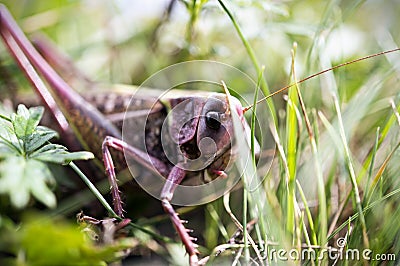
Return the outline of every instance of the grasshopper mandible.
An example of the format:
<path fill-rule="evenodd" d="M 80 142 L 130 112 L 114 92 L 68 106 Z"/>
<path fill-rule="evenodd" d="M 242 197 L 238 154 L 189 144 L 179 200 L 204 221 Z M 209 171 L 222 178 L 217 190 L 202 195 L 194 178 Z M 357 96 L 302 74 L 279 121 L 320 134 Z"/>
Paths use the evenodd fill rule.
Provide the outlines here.
<path fill-rule="evenodd" d="M 145 120 L 145 135 L 138 139 L 144 147 L 135 147 L 121 140 L 121 129 L 97 109 L 71 88 L 46 61 L 37 51 L 23 33 L 4 5 L 0 5 L 0 27 L 1 35 L 6 45 L 31 83 L 41 96 L 47 107 L 51 110 L 59 125 L 64 130 L 68 130 L 69 126 L 62 113 L 68 118 L 68 122 L 85 149 L 93 151 L 97 158 L 103 158 L 105 168 L 111 187 L 114 209 L 118 216 L 123 217 L 124 213 L 110 148 L 127 154 L 146 168 L 165 179 L 159 198 L 166 213 L 170 216 L 171 220 L 187 251 L 191 265 L 198 265 L 197 249 L 191 237 L 171 205 L 171 201 L 176 187 L 184 181 L 199 178 L 204 181 L 227 177 L 225 170 L 231 157 L 233 128 L 229 103 L 233 104 L 238 116 L 242 118 L 243 129 L 248 130 L 248 126 L 243 117 L 243 107 L 237 99 L 233 98 L 228 101 L 227 95 L 220 93 L 193 93 L 189 95 L 166 94 L 160 99 L 149 96 L 141 101 L 145 100 L 150 102 L 148 115 Z M 161 143 L 161 130 L 157 130 L 164 122 L 168 122 L 168 129 L 171 135 L 169 140 L 165 140 L 167 146 L 172 146 L 172 152 L 177 159 L 173 164 L 166 156 Z M 48 92 L 36 71 L 43 76 L 51 88 L 53 96 Z M 124 166 L 124 157 L 117 155 L 118 169 Z M 195 162 L 196 169 L 191 168 L 187 161 Z M 178 106 L 180 108 L 171 115 L 169 111 Z"/>

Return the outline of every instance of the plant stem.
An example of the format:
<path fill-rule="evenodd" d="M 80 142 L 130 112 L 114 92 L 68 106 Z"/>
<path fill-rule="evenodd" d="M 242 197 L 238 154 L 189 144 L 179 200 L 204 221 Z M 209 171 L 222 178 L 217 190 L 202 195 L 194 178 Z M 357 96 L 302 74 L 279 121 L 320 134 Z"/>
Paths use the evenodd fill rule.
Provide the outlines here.
<path fill-rule="evenodd" d="M 109 213 L 112 216 L 116 218 L 118 218 L 119 217 L 108 203 L 103 196 L 99 191 L 87 177 L 72 161 L 69 165 L 75 171 L 88 187 L 90 190 L 96 197 Z"/>

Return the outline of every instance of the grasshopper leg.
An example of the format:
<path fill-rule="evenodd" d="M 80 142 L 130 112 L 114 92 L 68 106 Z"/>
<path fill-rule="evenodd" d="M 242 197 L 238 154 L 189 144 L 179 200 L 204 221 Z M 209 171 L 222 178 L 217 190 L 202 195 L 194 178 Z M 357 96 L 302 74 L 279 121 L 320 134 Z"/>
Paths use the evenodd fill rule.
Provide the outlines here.
<path fill-rule="evenodd" d="M 102 146 L 103 160 L 105 168 L 106 173 L 110 183 L 114 209 L 117 214 L 122 217 L 124 212 L 122 206 L 122 202 L 119 189 L 118 188 L 117 180 L 114 168 L 114 164 L 112 158 L 109 148 L 110 147 L 119 151 L 128 153 L 130 155 L 138 162 L 153 172 L 161 175 L 167 177 L 169 173 L 169 169 L 163 162 L 152 156 L 138 149 L 131 146 L 122 140 L 111 136 L 107 136 L 104 140 Z"/>
<path fill-rule="evenodd" d="M 108 147 L 111 146 L 115 148 L 115 146 L 110 145 L 109 141 L 105 141 L 108 139 L 106 138 L 102 145 L 103 159 L 106 173 L 110 184 L 110 188 L 112 196 L 114 209 L 118 216 L 123 217 L 123 215 L 124 211 L 122 206 L 122 202 L 119 189 L 118 188 L 117 180 L 114 168 L 114 164 L 109 150 Z"/>
<path fill-rule="evenodd" d="M 130 154 L 136 160 L 154 172 L 156 168 L 159 174 L 163 175 L 167 180 L 161 192 L 161 199 L 163 208 L 170 217 L 173 224 L 178 234 L 182 241 L 189 256 L 190 265 L 198 265 L 198 260 L 197 253 L 199 253 L 193 241 L 194 239 L 189 235 L 188 230 L 184 227 L 183 222 L 179 219 L 178 215 L 174 210 L 170 202 L 173 196 L 174 191 L 176 187 L 184 178 L 187 172 L 178 166 L 174 166 L 170 172 L 168 168 L 164 163 L 140 150 L 129 145 L 125 142 L 115 137 L 107 136 L 104 141 L 102 147 L 105 168 L 111 187 L 114 209 L 119 216 L 123 217 L 123 208 L 114 168 L 114 165 L 109 148 L 110 147 L 120 151 L 124 151 Z"/>
<path fill-rule="evenodd" d="M 187 172 L 178 166 L 174 166 L 169 174 L 166 182 L 162 190 L 161 195 L 162 205 L 165 211 L 170 217 L 173 224 L 189 256 L 189 261 L 191 266 L 198 265 L 198 259 L 197 254 L 199 253 L 196 247 L 196 244 L 193 243 L 194 238 L 189 235 L 189 230 L 186 229 L 183 224 L 183 221 L 179 219 L 178 214 L 174 210 L 170 202 L 173 196 L 174 191 L 176 187 L 184 178 Z"/>

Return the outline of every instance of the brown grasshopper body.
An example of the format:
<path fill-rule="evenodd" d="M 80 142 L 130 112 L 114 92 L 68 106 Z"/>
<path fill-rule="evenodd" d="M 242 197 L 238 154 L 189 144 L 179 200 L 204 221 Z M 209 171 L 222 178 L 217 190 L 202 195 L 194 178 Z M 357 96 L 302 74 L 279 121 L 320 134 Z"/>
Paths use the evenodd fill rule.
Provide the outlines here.
<path fill-rule="evenodd" d="M 197 92 L 184 93 L 170 92 L 160 97 L 146 93 L 145 97 L 135 96 L 130 102 L 126 101 L 126 95 L 115 96 L 113 108 L 109 108 L 105 105 L 98 109 L 83 97 L 74 91 L 70 87 L 39 54 L 24 35 L 4 6 L 0 6 L 1 28 L 1 34 L 5 43 L 32 84 L 36 88 L 46 104 L 53 113 L 61 128 L 67 128 L 57 107 L 58 106 L 68 119 L 69 123 L 83 147 L 93 152 L 97 158 L 103 158 L 106 172 L 110 182 L 115 212 L 120 216 L 124 215 L 114 169 L 114 163 L 109 148 L 121 151 L 116 156 L 119 170 L 124 168 L 123 152 L 146 169 L 165 178 L 165 183 L 160 192 L 160 197 L 164 209 L 169 215 L 189 255 L 191 264 L 196 265 L 198 260 L 196 247 L 184 226 L 173 209 L 171 203 L 174 191 L 179 184 L 186 181 L 195 180 L 195 185 L 221 178 L 226 177 L 225 170 L 231 157 L 233 129 L 230 108 L 225 94 Z M 133 129 L 138 128 L 138 132 L 128 131 L 127 143 L 121 140 L 121 133 L 122 121 Z M 46 79 L 52 90 L 52 96 L 48 94 L 34 68 Z M 233 110 L 237 110 L 239 116 L 243 116 L 242 107 L 239 101 L 232 98 L 229 102 L 234 105 Z M 104 101 L 104 94 L 95 94 L 89 97 L 91 102 Z M 162 132 L 161 128 L 166 122 L 169 134 L 162 140 Z M 115 113 L 115 101 L 119 111 L 126 110 L 124 117 Z M 173 158 L 172 162 L 166 155 L 166 148 Z M 171 114 L 169 112 L 178 106 L 179 110 Z M 249 127 L 242 118 L 244 129 Z M 202 142 L 205 138 L 209 142 Z"/>

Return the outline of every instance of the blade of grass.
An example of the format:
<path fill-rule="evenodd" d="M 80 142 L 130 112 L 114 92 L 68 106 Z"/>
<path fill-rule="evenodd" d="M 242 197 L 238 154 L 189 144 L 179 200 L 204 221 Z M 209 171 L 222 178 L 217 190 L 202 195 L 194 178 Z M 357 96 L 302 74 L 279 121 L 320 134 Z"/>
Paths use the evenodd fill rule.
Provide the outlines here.
<path fill-rule="evenodd" d="M 230 207 L 229 201 L 230 195 L 230 193 L 228 193 L 223 196 L 223 201 L 226 212 L 228 213 L 232 221 L 234 222 L 238 229 L 244 232 L 244 228 L 240 222 L 233 213 Z M 256 244 L 249 234 L 247 234 L 247 237 L 249 241 L 257 255 L 262 266 L 264 263 L 261 255 Z"/>
<path fill-rule="evenodd" d="M 369 248 L 369 243 L 365 219 L 362 208 L 360 195 L 356 178 L 355 170 L 354 169 L 352 159 L 348 145 L 343 124 L 338 98 L 333 94 L 333 99 L 338 119 L 339 132 L 344 150 L 344 154 L 352 185 L 357 211 L 359 213 L 361 226 L 363 235 L 363 240 L 365 248 Z"/>
<path fill-rule="evenodd" d="M 300 222 L 302 226 L 302 230 L 304 234 L 305 241 L 308 247 L 308 249 L 311 253 L 312 252 L 311 243 L 307 230 L 307 227 L 304 221 L 304 212 L 301 212 L 301 220 Z M 311 265 L 314 266 L 315 264 L 315 263 L 312 259 L 311 261 Z"/>
<path fill-rule="evenodd" d="M 293 234 L 296 227 L 295 222 L 295 188 L 297 160 L 298 132 L 299 128 L 298 127 L 297 111 L 298 99 L 297 91 L 294 87 L 290 87 L 288 91 L 288 102 L 286 108 L 287 115 L 286 118 L 286 149 L 288 168 L 288 180 L 286 180 L 286 187 L 287 191 L 286 198 L 287 196 L 286 205 L 286 230 L 291 233 L 293 237 L 295 237 Z M 296 44 L 295 43 L 291 53 L 291 79 L 296 80 L 294 69 L 295 59 Z"/>
<path fill-rule="evenodd" d="M 247 204 L 249 199 L 248 195 L 249 191 L 248 192 L 247 182 L 242 182 L 244 183 L 243 196 L 243 227 L 244 245 L 245 261 L 249 263 L 249 259 L 250 255 L 247 246 L 248 246 L 247 231 L 247 221 L 248 211 Z M 255 133 L 256 111 L 256 105 L 252 110 L 251 122 L 250 133 L 250 144 L 251 162 L 256 170 L 255 145 Z M 254 96 L 253 103 L 257 102 L 260 83 L 263 77 L 263 73 L 266 67 L 262 66 L 261 71 L 258 75 L 258 80 Z M 258 234 L 259 240 L 263 239 L 259 235 Z M 261 221 L 262 226 L 263 225 L 263 221 Z M 262 214 L 261 217 L 262 219 Z"/>
<path fill-rule="evenodd" d="M 226 241 L 230 240 L 228 239 L 230 238 L 226 229 L 222 222 L 218 213 L 215 209 L 215 208 L 212 204 L 208 204 L 207 207 L 208 213 L 209 211 L 210 216 L 214 221 L 217 225 L 220 232 L 225 240 Z"/>
<path fill-rule="evenodd" d="M 314 223 L 311 212 L 308 205 L 307 200 L 305 196 L 302 188 L 297 179 L 296 182 L 300 196 L 302 199 L 306 213 L 309 225 L 311 232 L 312 244 L 314 245 L 318 245 L 318 244 L 315 227 L 314 228 Z M 310 243 L 306 243 L 309 245 L 310 245 Z M 305 232 L 306 233 L 307 233 L 306 229 Z"/>
<path fill-rule="evenodd" d="M 400 193 L 400 188 L 397 189 L 383 196 L 377 200 L 373 202 L 367 206 L 363 209 L 363 213 L 365 213 L 369 210 L 373 208 L 384 201 Z M 348 225 L 348 222 L 351 222 L 359 218 L 359 213 L 356 213 L 349 218 L 349 220 L 342 224 L 337 228 L 327 237 L 327 241 L 329 241 L 345 227 Z"/>
<path fill-rule="evenodd" d="M 384 140 L 387 136 L 394 123 L 396 122 L 397 118 L 395 113 L 392 113 L 385 124 L 381 132 L 377 146 L 377 149 L 379 149 Z M 368 166 L 370 166 L 372 161 L 373 153 L 369 153 L 368 157 L 367 158 L 364 162 L 363 166 L 357 177 L 357 182 L 359 182 L 364 176 L 367 172 Z M 400 113 L 400 104 L 398 104 L 396 109 L 398 113 L 399 111 Z"/>
<path fill-rule="evenodd" d="M 374 149 L 373 147 L 371 161 L 370 165 L 369 170 L 367 181 L 365 188 L 365 195 L 363 199 L 363 202 L 365 206 L 366 200 L 367 199 L 369 199 L 370 191 L 369 191 L 372 174 L 373 169 L 375 160 L 376 153 L 378 149 L 379 138 L 380 128 L 378 127 L 376 131 L 376 135 Z"/>
<path fill-rule="evenodd" d="M 243 208 L 244 208 L 244 216 L 247 212 L 247 199 L 250 203 L 254 208 L 250 214 L 257 219 L 263 212 L 263 203 L 265 203 L 265 195 L 260 193 L 261 182 L 257 174 L 255 161 L 252 161 L 252 156 L 246 141 L 237 141 L 236 145 L 238 146 L 239 156 L 240 160 L 237 160 L 237 165 L 241 175 L 244 188 L 244 194 L 245 200 Z M 221 81 L 225 92 L 227 96 L 228 102 L 232 116 L 234 128 L 235 140 L 242 140 L 247 138 L 244 134 L 242 124 L 236 110 L 229 104 L 230 94 L 225 83 Z M 253 240 L 249 238 L 249 234 L 246 232 L 245 237 L 247 236 L 257 255 L 261 258 L 259 251 Z M 250 261 L 250 258 L 246 252 L 246 246 L 245 248 L 245 259 Z M 246 226 L 239 225 L 241 230 L 246 231 Z M 264 231 L 263 236 L 268 235 Z M 254 146 L 253 148 L 253 154 L 254 152 Z M 245 219 L 247 222 L 247 217 Z"/>
<path fill-rule="evenodd" d="M 322 246 L 326 244 L 327 226 L 328 217 L 327 211 L 325 187 L 324 182 L 320 158 L 316 142 L 313 131 L 306 109 L 305 105 L 299 86 L 298 86 L 294 64 L 292 64 L 292 69 L 293 77 L 295 84 L 294 86 L 296 90 L 301 108 L 305 121 L 306 126 L 311 146 L 315 170 L 317 175 L 319 207 L 319 225 L 320 223 L 319 232 L 319 240 Z M 294 58 L 294 53 L 292 57 Z"/>
<path fill-rule="evenodd" d="M 253 216 L 253 220 L 256 216 L 256 218 L 259 222 L 254 225 L 255 229 L 259 243 L 267 243 L 268 240 L 267 235 L 266 222 L 264 218 L 264 215 L 260 215 L 260 208 L 259 204 L 255 204 L 252 198 L 250 196 L 250 203 L 252 204 Z M 256 112 L 257 108 L 255 105 L 252 111 L 250 130 L 250 138 L 251 142 L 250 144 L 251 160 L 253 164 L 253 167 L 256 171 L 257 167 L 256 164 L 255 145 L 256 140 L 255 136 L 256 120 Z M 260 84 L 262 81 L 265 69 L 265 66 L 263 65 L 259 74 L 255 93 L 254 94 L 253 103 L 256 103 L 258 99 Z M 265 244 L 262 249 L 264 252 L 267 249 L 266 244 Z M 258 186 L 256 190 L 261 191 L 261 186 Z M 247 222 L 242 224 L 247 225 Z"/>
<path fill-rule="evenodd" d="M 218 0 L 218 1 L 222 8 L 228 16 L 230 19 L 243 44 L 251 61 L 252 61 L 254 67 L 256 71 L 256 73 L 258 73 L 262 72 L 261 69 L 260 65 L 256 57 L 255 53 L 247 39 L 245 37 L 239 25 L 231 12 L 222 0 Z M 273 119 L 275 125 L 277 126 L 278 121 L 273 101 L 270 99 L 268 99 L 267 102 L 269 109 Z M 261 88 L 265 96 L 270 94 L 270 89 L 269 91 L 268 85 L 265 78 L 261 78 Z"/>
<path fill-rule="evenodd" d="M 370 201 L 375 189 L 378 182 L 380 181 L 384 171 L 386 168 L 390 160 L 393 156 L 397 150 L 400 146 L 400 142 L 399 142 L 386 158 L 380 167 L 371 184 L 369 190 L 372 191 L 368 194 L 367 199 L 367 206 L 369 202 Z"/>
<path fill-rule="evenodd" d="M 391 109 L 392 107 L 393 112 L 396 117 L 399 127 L 400 125 L 400 115 L 398 110 L 397 110 L 394 102 L 393 99 L 390 99 Z"/>

